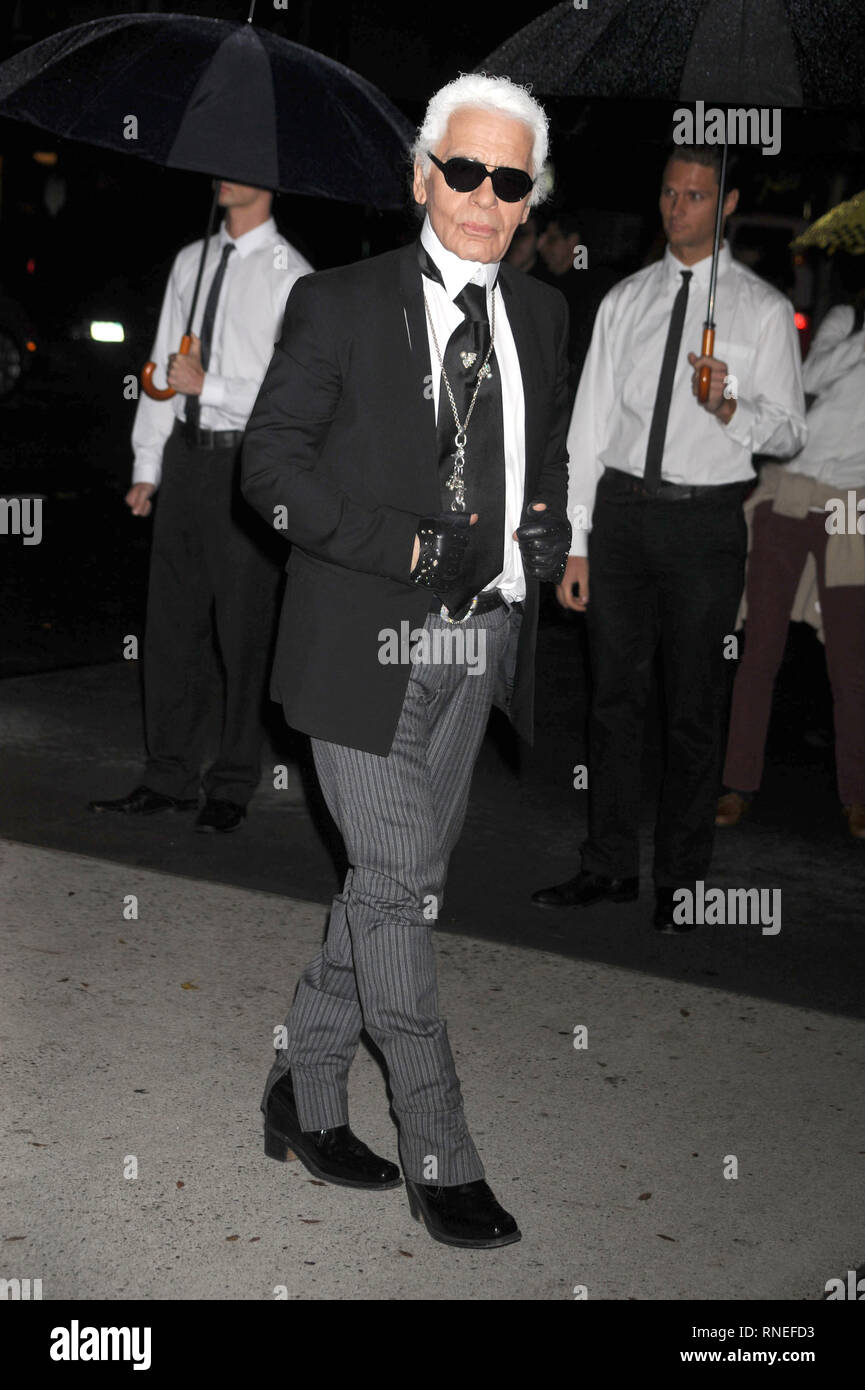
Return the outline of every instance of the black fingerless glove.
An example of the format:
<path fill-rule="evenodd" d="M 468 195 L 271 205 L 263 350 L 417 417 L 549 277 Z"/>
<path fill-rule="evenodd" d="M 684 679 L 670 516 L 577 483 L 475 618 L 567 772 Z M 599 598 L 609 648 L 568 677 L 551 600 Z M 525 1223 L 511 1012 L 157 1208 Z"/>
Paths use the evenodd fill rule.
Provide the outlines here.
<path fill-rule="evenodd" d="M 572 534 L 570 523 L 564 518 L 551 517 L 546 513 L 535 513 L 528 511 L 529 519 L 517 528 L 516 535 L 520 546 L 525 574 L 530 578 L 558 583 L 564 575 Z"/>
<path fill-rule="evenodd" d="M 466 513 L 445 513 L 438 515 L 421 517 L 417 531 L 420 544 L 420 552 L 417 564 L 410 576 L 410 581 L 428 588 L 439 594 L 453 588 L 459 581 L 465 554 L 469 541 L 470 516 Z"/>

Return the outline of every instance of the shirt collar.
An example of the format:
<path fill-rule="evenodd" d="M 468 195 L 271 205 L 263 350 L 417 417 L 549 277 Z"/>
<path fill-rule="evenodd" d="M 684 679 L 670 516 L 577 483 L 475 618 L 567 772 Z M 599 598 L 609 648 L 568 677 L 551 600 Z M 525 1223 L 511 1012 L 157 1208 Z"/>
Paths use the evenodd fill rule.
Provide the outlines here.
<path fill-rule="evenodd" d="M 489 292 L 494 285 L 499 267 L 499 262 L 483 263 L 463 259 L 444 247 L 432 227 L 431 221 L 427 215 L 420 233 L 420 240 L 441 272 L 447 294 L 450 299 L 454 299 L 469 283 L 483 284 Z"/>
<path fill-rule="evenodd" d="M 218 236 L 218 245 L 220 250 L 229 243 L 234 246 L 236 254 L 242 259 L 252 252 L 269 243 L 278 233 L 274 219 L 270 217 L 266 221 L 235 239 L 230 236 L 227 232 L 224 221 L 220 225 Z"/>
<path fill-rule="evenodd" d="M 711 272 L 712 259 L 711 254 L 691 266 L 686 266 L 674 256 L 667 244 L 663 262 L 665 274 L 669 282 L 681 283 L 679 272 L 690 269 L 693 273 L 690 286 L 708 290 Z M 723 275 L 733 263 L 728 243 L 725 242 L 719 249 L 718 266 L 718 276 Z"/>

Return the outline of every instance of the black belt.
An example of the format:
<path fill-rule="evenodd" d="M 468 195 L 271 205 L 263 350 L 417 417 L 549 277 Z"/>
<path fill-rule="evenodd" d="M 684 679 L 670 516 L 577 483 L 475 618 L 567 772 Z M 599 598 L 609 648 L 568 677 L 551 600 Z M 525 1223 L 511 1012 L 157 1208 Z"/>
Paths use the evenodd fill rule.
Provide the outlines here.
<path fill-rule="evenodd" d="M 485 592 L 477 598 L 474 609 L 471 616 L 478 616 L 504 606 L 521 610 L 523 606 L 523 601 L 512 602 L 505 599 L 501 592 L 497 589 L 489 592 Z M 442 606 L 441 600 L 434 597 L 430 603 L 429 612 L 439 614 Z"/>
<path fill-rule="evenodd" d="M 655 488 L 648 488 L 644 479 L 621 470 L 606 467 L 598 486 L 612 493 L 635 495 L 664 500 L 684 500 L 713 496 L 718 497 L 739 493 L 743 498 L 752 484 L 752 480 L 715 485 L 682 485 L 663 481 Z"/>
<path fill-rule="evenodd" d="M 195 426 L 184 420 L 177 418 L 174 425 L 174 432 L 180 434 L 188 444 L 194 447 L 206 450 L 233 449 L 240 446 L 244 437 L 244 431 L 233 430 L 223 431 L 214 431 Z"/>

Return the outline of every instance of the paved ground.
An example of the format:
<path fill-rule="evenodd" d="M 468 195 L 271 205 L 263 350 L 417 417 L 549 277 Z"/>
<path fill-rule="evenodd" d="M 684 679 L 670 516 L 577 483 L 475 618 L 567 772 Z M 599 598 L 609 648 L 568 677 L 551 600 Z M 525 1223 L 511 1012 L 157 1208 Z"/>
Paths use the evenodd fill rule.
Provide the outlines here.
<path fill-rule="evenodd" d="M 272 1037 L 299 971 L 322 935 L 325 913 L 320 905 L 8 842 L 2 844 L 4 892 L 4 1186 L 1 1211 L 7 1277 L 42 1277 L 44 1299 L 265 1299 L 283 1284 L 290 1299 L 573 1299 L 574 1285 L 585 1285 L 590 1299 L 820 1299 L 827 1279 L 855 1267 L 861 1254 L 861 1026 L 839 1015 L 751 999 L 725 989 L 453 935 L 439 941 L 441 992 L 473 1130 L 494 1187 L 522 1224 L 523 1241 L 503 1251 L 472 1253 L 438 1247 L 410 1218 L 403 1189 L 375 1196 L 318 1185 L 297 1162 L 281 1166 L 263 1159 L 258 1108 Z M 363 1050 L 351 1075 L 351 1114 L 356 1129 L 386 1154 L 397 1152 L 382 1076 Z M 136 895 L 138 920 L 123 918 L 127 896 Z M 573 1047 L 577 1024 L 589 1030 L 586 1048 Z"/>

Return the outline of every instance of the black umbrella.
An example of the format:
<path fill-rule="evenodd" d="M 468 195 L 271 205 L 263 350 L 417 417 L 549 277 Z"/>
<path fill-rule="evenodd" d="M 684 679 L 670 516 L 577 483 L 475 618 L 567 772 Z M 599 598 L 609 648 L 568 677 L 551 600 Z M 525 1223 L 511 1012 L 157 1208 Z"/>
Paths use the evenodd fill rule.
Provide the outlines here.
<path fill-rule="evenodd" d="M 392 208 L 405 205 L 404 159 L 413 131 L 406 119 L 374 86 L 348 68 L 312 50 L 247 24 L 185 15 L 128 14 L 86 23 L 49 37 L 0 65 L 0 114 L 41 127 L 57 135 L 133 154 L 157 163 L 259 187 Z M 180 352 L 188 351 L 192 318 L 215 209 L 214 201 L 188 327 Z M 145 390 L 161 399 L 175 392 L 159 392 L 145 379 Z"/>
<path fill-rule="evenodd" d="M 859 0 L 591 0 L 583 9 L 571 3 L 559 4 L 511 36 L 480 64 L 477 70 L 509 77 L 549 96 L 565 96 L 676 100 L 739 107 L 862 107 L 865 103 L 865 8 Z M 723 153 L 708 303 L 702 353 L 711 356 L 714 344 L 714 301 L 726 166 L 726 144 Z M 708 398 L 709 370 L 701 370 L 699 400 Z"/>

